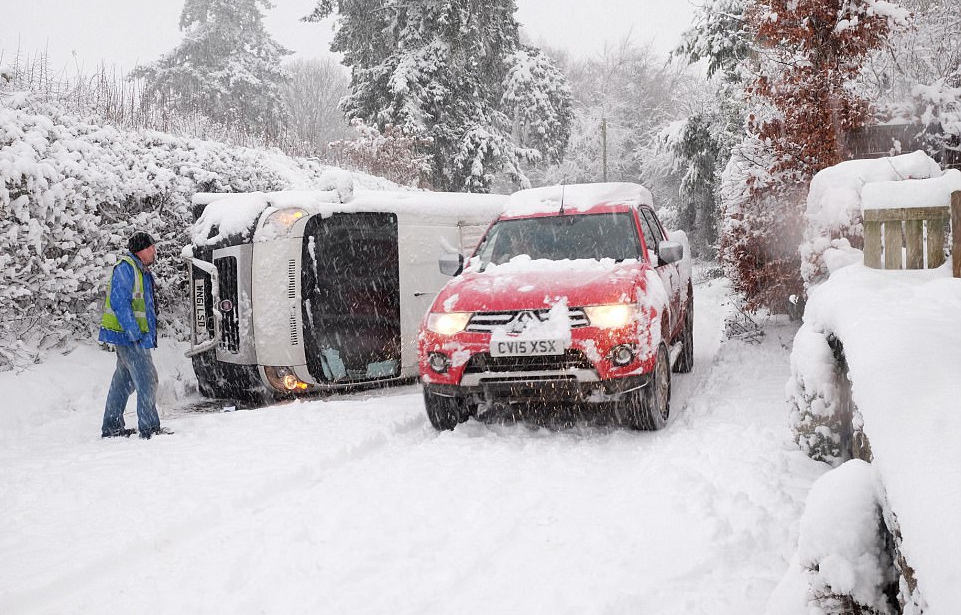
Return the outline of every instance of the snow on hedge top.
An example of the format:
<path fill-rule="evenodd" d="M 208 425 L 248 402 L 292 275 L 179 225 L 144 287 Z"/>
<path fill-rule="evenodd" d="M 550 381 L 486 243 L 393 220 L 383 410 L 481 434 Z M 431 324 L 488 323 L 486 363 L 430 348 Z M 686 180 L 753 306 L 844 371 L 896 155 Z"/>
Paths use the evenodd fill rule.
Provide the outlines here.
<path fill-rule="evenodd" d="M 635 207 L 642 204 L 653 205 L 653 200 L 650 190 L 638 184 L 609 182 L 604 183 L 560 185 L 522 190 L 511 195 L 505 214 L 511 216 L 518 216 L 557 212 L 563 202 L 565 211 L 587 209 L 598 204 L 624 204 Z"/>
<path fill-rule="evenodd" d="M 942 176 L 925 179 L 912 179 L 901 181 L 888 181 L 871 183 L 864 186 L 861 192 L 862 208 L 866 210 L 871 209 L 884 209 L 908 207 L 941 207 L 950 205 L 952 192 L 961 190 L 961 170 L 949 169 Z"/>
<path fill-rule="evenodd" d="M 245 236 L 248 240 L 260 216 L 270 207 L 277 209 L 302 208 L 312 215 L 330 216 L 335 213 L 368 212 L 387 212 L 456 221 L 465 224 L 488 224 L 502 212 L 508 197 L 503 195 L 434 192 L 363 190 L 353 191 L 341 182 L 335 190 L 296 190 L 215 195 L 205 193 L 194 195 L 194 204 L 207 204 L 202 215 L 193 226 L 191 238 L 194 245 L 213 245 L 230 236 Z"/>
<path fill-rule="evenodd" d="M 846 161 L 819 171 L 812 180 L 807 200 L 806 216 L 811 223 L 824 229 L 835 229 L 849 226 L 860 212 L 862 187 L 873 182 L 887 182 L 911 179 L 922 179 L 942 176 L 942 172 L 937 162 L 920 150 L 912 153 L 891 157 Z"/>
<path fill-rule="evenodd" d="M 915 570 L 919 591 L 928 604 L 925 615 L 955 614 L 961 602 L 961 570 L 955 563 L 961 548 L 961 476 L 961 413 L 957 412 L 961 391 L 958 369 L 961 364 L 961 280 L 952 278 L 949 263 L 937 269 L 910 271 L 873 270 L 857 263 L 834 271 L 825 283 L 813 289 L 805 309 L 804 320 L 820 331 L 836 335 L 843 343 L 855 403 L 863 419 L 863 426 L 890 506 L 897 516 L 903 539 L 902 552 Z"/>

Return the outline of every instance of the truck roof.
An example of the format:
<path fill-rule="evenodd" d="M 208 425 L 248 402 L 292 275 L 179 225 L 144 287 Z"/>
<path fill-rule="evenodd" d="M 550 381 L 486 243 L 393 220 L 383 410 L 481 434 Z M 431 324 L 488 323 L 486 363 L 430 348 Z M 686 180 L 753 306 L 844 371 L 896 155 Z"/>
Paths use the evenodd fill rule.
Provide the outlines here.
<path fill-rule="evenodd" d="M 502 217 L 525 217 L 558 213 L 562 204 L 566 213 L 584 212 L 602 207 L 602 211 L 613 211 L 624 207 L 635 208 L 641 205 L 653 205 L 653 198 L 651 192 L 641 184 L 623 182 L 559 185 L 523 190 L 512 194 Z"/>

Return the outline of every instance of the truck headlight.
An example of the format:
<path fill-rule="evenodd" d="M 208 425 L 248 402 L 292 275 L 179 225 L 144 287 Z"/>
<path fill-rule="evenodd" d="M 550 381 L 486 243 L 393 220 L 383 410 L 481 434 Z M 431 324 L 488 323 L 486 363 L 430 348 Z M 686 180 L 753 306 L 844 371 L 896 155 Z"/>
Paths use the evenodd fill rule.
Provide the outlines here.
<path fill-rule="evenodd" d="M 584 308 L 591 325 L 601 328 L 616 328 L 623 327 L 631 323 L 635 318 L 638 310 L 634 304 L 609 304 L 611 305 L 589 306 Z"/>
<path fill-rule="evenodd" d="M 432 313 L 428 314 L 427 323 L 427 327 L 430 331 L 444 335 L 452 335 L 463 331 L 466 327 L 472 314 L 468 312 Z"/>
<path fill-rule="evenodd" d="M 273 228 L 278 235 L 286 235 L 294 225 L 301 219 L 309 214 L 306 210 L 299 208 L 283 208 L 268 215 L 263 226 Z"/>

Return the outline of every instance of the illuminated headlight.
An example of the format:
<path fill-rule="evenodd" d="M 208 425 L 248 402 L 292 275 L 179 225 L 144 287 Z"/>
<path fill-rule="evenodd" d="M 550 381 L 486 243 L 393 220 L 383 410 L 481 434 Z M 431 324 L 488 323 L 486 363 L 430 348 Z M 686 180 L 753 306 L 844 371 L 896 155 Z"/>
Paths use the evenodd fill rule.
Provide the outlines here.
<path fill-rule="evenodd" d="M 299 208 L 286 208 L 271 213 L 267 218 L 263 226 L 275 228 L 277 232 L 286 234 L 301 219 L 308 215 L 308 212 Z"/>
<path fill-rule="evenodd" d="M 305 391 L 309 388 L 309 384 L 299 379 L 294 373 L 293 369 L 289 367 L 281 367 L 265 366 L 264 371 L 271 386 L 278 390 L 288 392 L 301 392 Z"/>
<path fill-rule="evenodd" d="M 472 314 L 468 312 L 434 313 L 433 312 L 428 315 L 427 322 L 427 327 L 430 331 L 444 335 L 452 335 L 463 331 L 466 327 Z"/>
<path fill-rule="evenodd" d="M 631 323 L 635 318 L 637 312 L 635 304 L 612 304 L 610 305 L 590 306 L 584 308 L 591 325 L 601 328 L 616 328 L 623 327 Z"/>

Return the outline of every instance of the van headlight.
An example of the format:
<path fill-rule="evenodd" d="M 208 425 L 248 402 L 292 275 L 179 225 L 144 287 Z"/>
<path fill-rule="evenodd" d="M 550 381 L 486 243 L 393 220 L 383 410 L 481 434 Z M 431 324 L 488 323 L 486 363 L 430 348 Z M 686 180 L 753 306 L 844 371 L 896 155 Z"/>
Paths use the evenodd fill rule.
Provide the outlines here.
<path fill-rule="evenodd" d="M 435 313 L 433 312 L 428 315 L 427 322 L 427 327 L 430 331 L 444 335 L 452 335 L 463 331 L 466 327 L 473 313 L 465 312 Z"/>
<path fill-rule="evenodd" d="M 285 208 L 274 212 L 269 215 L 264 222 L 264 226 L 272 228 L 278 235 L 286 235 L 295 224 L 301 219 L 309 214 L 306 210 L 299 208 Z"/>
<path fill-rule="evenodd" d="M 584 308 L 591 325 L 601 328 L 618 328 L 626 326 L 635 320 L 637 312 L 637 307 L 633 304 L 609 304 L 611 305 L 589 306 Z"/>

